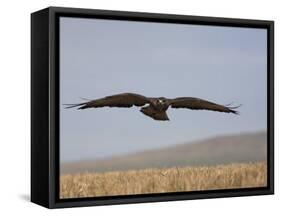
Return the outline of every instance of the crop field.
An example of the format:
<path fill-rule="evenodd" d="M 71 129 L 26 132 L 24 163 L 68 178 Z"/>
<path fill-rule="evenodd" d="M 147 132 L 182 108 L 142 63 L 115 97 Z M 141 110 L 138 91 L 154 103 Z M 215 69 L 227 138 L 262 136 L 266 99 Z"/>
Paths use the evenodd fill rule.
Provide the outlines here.
<path fill-rule="evenodd" d="M 171 192 L 187 191 L 210 190 L 236 188 L 259 187 L 267 186 L 267 167 L 266 162 L 258 162 L 256 163 L 246 163 L 225 165 L 190 167 L 178 167 L 163 169 L 146 169 L 140 170 L 118 171 L 99 173 L 89 173 L 69 174 L 61 175 L 60 180 L 60 198 L 67 198 L 90 197 L 104 196 L 121 195 L 154 193 Z"/>

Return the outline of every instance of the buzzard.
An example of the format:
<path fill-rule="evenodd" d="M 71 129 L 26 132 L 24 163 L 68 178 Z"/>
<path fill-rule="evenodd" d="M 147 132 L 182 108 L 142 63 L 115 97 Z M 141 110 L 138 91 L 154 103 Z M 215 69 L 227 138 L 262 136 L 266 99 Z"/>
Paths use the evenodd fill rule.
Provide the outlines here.
<path fill-rule="evenodd" d="M 78 107 L 78 109 L 96 108 L 105 107 L 120 107 L 129 108 L 133 106 L 141 107 L 140 111 L 144 114 L 156 120 L 164 121 L 169 119 L 167 115 L 166 111 L 169 107 L 174 108 L 185 108 L 195 110 L 208 110 L 228 113 L 239 114 L 236 110 L 239 106 L 233 107 L 221 105 L 198 98 L 190 97 L 181 97 L 170 99 L 163 97 L 146 97 L 142 95 L 133 93 L 122 93 L 98 99 L 88 101 L 83 103 L 73 104 L 64 104 L 69 108 Z"/>

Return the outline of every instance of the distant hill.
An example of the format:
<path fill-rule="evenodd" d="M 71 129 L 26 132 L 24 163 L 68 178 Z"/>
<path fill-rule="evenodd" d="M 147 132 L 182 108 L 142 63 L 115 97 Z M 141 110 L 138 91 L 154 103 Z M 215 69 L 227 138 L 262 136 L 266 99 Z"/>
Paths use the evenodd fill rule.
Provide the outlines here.
<path fill-rule="evenodd" d="M 117 170 L 143 169 L 146 168 L 164 168 L 178 166 L 189 166 L 210 165 L 234 163 L 264 161 L 267 157 L 267 143 L 266 132 L 259 132 L 255 133 L 250 133 L 222 136 L 194 142 L 190 143 L 176 145 L 169 147 L 158 149 L 123 155 L 100 160 L 74 162 L 72 163 L 65 163 L 61 165 L 61 174 L 81 172 L 101 172 Z"/>

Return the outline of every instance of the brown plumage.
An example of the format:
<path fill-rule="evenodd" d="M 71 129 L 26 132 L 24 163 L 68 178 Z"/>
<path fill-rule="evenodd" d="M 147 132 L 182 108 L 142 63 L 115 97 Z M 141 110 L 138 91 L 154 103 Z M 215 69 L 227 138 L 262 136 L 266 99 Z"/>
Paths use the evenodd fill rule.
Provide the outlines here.
<path fill-rule="evenodd" d="M 123 93 L 102 98 L 88 101 L 88 102 L 76 104 L 66 104 L 68 108 L 78 107 L 78 109 L 96 108 L 103 107 L 123 107 L 128 108 L 134 106 L 142 107 L 140 110 L 142 113 L 156 120 L 169 120 L 166 111 L 169 107 L 174 108 L 185 108 L 195 110 L 206 110 L 237 114 L 239 113 L 236 110 L 239 106 L 234 107 L 226 106 L 207 101 L 202 99 L 190 97 L 182 97 L 171 99 L 166 98 L 162 97 L 157 98 L 147 97 L 138 94 L 130 93 Z"/>

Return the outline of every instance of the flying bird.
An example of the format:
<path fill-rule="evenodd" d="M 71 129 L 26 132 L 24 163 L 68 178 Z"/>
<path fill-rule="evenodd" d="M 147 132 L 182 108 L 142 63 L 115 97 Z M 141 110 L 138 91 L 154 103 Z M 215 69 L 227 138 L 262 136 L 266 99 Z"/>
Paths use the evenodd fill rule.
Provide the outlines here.
<path fill-rule="evenodd" d="M 64 104 L 68 107 L 65 108 L 71 108 L 78 107 L 78 109 L 98 108 L 103 107 L 120 107 L 129 108 L 134 106 L 141 107 L 140 111 L 144 114 L 150 117 L 155 120 L 165 121 L 169 119 L 166 111 L 169 107 L 174 108 L 185 108 L 193 110 L 207 110 L 228 113 L 239 114 L 235 109 L 239 108 L 241 105 L 234 107 L 230 107 L 230 105 L 222 105 L 198 98 L 190 97 L 181 97 L 170 99 L 163 97 L 146 97 L 142 95 L 133 93 L 122 93 L 98 99 L 88 101 L 83 103 L 73 104 Z"/>

